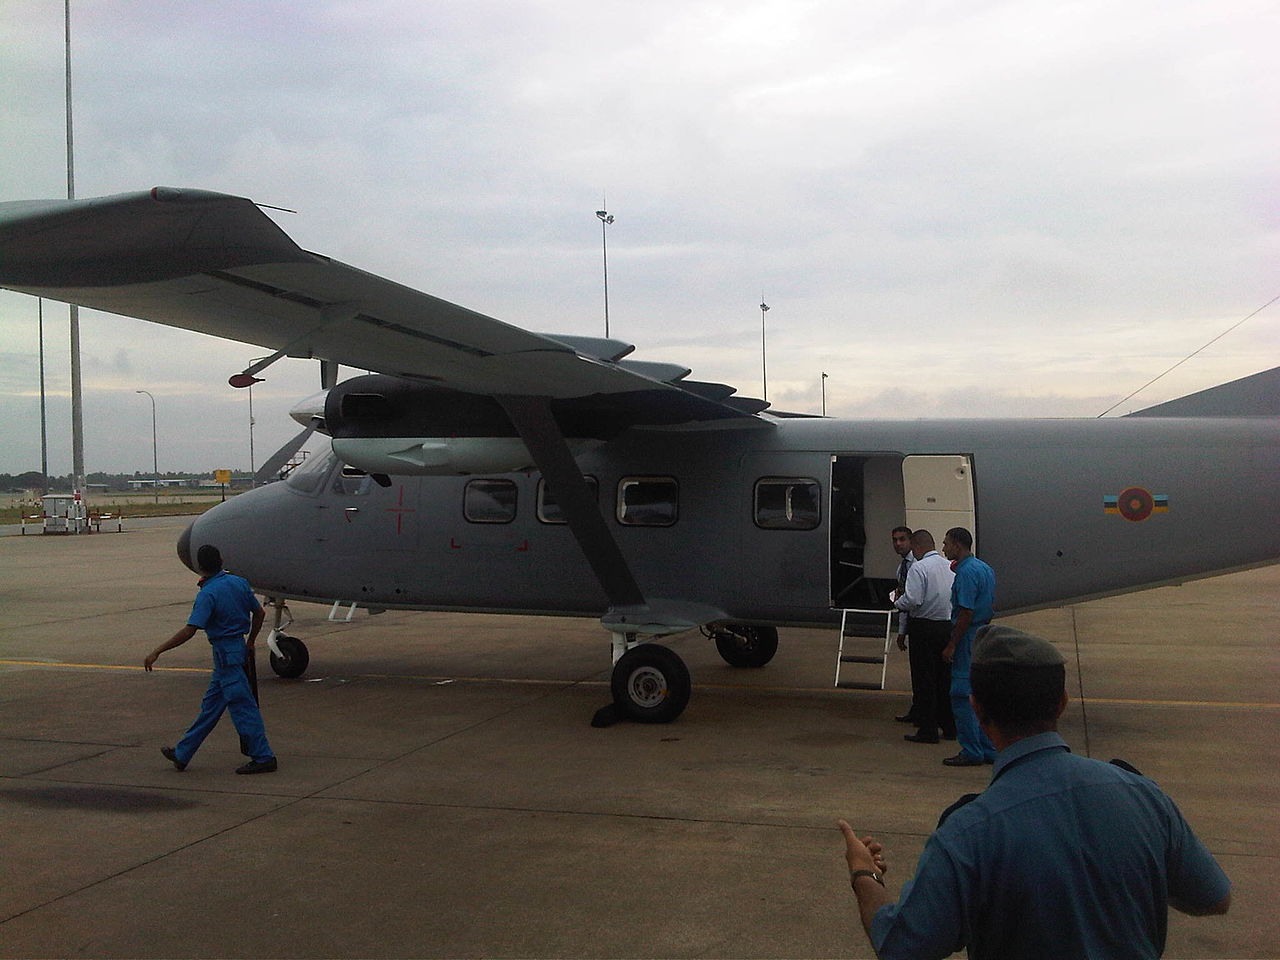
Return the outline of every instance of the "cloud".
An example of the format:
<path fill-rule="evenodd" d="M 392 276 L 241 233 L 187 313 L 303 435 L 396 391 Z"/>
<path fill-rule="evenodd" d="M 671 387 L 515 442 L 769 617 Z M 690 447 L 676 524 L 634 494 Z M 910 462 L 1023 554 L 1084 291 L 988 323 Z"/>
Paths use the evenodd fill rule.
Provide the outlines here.
<path fill-rule="evenodd" d="M 77 192 L 83 197 L 167 184 L 224 190 L 300 211 L 272 216 L 303 246 L 535 331 L 603 333 L 601 229 L 593 211 L 607 202 L 611 328 L 644 358 L 686 363 L 696 376 L 759 393 L 758 297 L 768 300 L 770 398 L 817 410 L 819 372 L 829 371 L 828 410 L 856 415 L 885 408 L 910 362 L 927 370 L 918 407 L 951 410 L 960 391 L 976 410 L 1093 415 L 1275 295 L 1274 264 L 1280 251 L 1273 158 L 1279 150 L 1269 4 L 1077 3 L 1050 7 L 1007 0 L 884 2 L 656 0 L 649 4 L 472 0 L 343 2 L 100 0 L 73 6 Z M 182 442 L 233 455 L 233 398 L 222 385 L 255 349 L 104 315 L 85 321 L 85 389 L 127 401 L 139 387 L 213 410 Z M 0 5 L 6 56 L 0 77 L 0 199 L 55 197 L 65 191 L 61 6 L 33 0 Z M 1275 306 L 1141 396 L 1151 403 L 1275 365 L 1280 340 Z M 0 357 L 0 401 L 31 396 L 27 299 L 0 293 L 0 336 L 13 357 Z M 254 389 L 268 420 L 289 431 L 287 390 L 311 393 L 315 374 L 305 365 Z M 147 430 L 129 432 L 94 456 L 148 462 Z M 0 450 L 30 461 L 26 407 L 21 428 L 0 426 Z M 50 377 L 65 390 L 65 340 L 50 333 Z"/>

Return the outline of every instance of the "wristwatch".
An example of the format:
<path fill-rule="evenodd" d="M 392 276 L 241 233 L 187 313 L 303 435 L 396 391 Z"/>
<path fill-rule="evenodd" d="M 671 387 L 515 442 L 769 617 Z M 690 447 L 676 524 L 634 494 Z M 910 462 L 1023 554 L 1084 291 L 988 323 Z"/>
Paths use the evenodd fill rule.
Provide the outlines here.
<path fill-rule="evenodd" d="M 872 879 L 883 887 L 885 884 L 882 875 L 876 871 L 865 869 L 852 870 L 850 874 L 851 887 L 856 879 L 861 876 L 871 877 Z"/>

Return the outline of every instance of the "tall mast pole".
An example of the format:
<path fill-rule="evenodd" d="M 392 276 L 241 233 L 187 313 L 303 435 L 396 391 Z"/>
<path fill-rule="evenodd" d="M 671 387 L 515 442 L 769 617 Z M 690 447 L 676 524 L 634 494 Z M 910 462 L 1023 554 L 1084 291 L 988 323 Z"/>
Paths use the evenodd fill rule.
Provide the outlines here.
<path fill-rule="evenodd" d="M 72 304 L 69 309 L 70 325 L 70 337 L 73 480 L 73 492 L 78 496 L 82 496 L 85 480 L 83 422 L 83 402 L 80 351 L 80 335 L 78 307 Z M 66 113 L 67 194 L 68 200 L 75 199 L 72 107 L 70 0 L 64 0 L 65 41 Z"/>
<path fill-rule="evenodd" d="M 45 366 L 43 324 L 43 298 L 38 298 L 38 315 L 40 399 L 41 433 L 41 460 L 42 494 L 49 493 L 48 467 L 47 420 Z"/>

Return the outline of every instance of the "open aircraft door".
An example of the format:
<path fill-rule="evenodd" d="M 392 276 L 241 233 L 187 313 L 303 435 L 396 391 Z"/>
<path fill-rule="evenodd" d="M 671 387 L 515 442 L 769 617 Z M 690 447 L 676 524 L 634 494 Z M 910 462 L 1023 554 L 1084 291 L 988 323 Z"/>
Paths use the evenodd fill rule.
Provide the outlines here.
<path fill-rule="evenodd" d="M 905 506 L 905 524 L 914 530 L 924 528 L 934 535 L 939 551 L 946 531 L 954 527 L 964 527 L 974 534 L 974 552 L 978 549 L 973 486 L 973 472 L 970 457 L 962 455 L 918 455 L 904 457 L 902 471 Z"/>

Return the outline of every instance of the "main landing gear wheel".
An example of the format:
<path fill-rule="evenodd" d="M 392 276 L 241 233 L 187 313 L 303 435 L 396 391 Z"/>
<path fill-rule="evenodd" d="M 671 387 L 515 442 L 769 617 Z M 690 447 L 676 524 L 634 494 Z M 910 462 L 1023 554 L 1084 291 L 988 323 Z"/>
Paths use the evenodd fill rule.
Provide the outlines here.
<path fill-rule="evenodd" d="M 299 639 L 284 635 L 276 637 L 276 643 L 282 653 L 279 657 L 273 650 L 270 655 L 270 664 L 275 673 L 282 678 L 293 679 L 301 676 L 307 668 L 309 661 L 309 655 L 305 644 Z"/>
<path fill-rule="evenodd" d="M 769 663 L 776 653 L 778 646 L 778 633 L 776 627 L 736 623 L 721 624 L 704 631 L 715 641 L 718 652 L 727 664 L 734 667 L 747 668 L 759 668 Z"/>
<path fill-rule="evenodd" d="M 691 682 L 688 670 L 679 656 L 668 648 L 652 643 L 645 643 L 632 649 L 620 658 L 613 668 L 611 686 L 614 705 L 621 714 L 629 719 L 644 723 L 667 723 L 673 721 L 683 712 L 690 698 Z"/>

